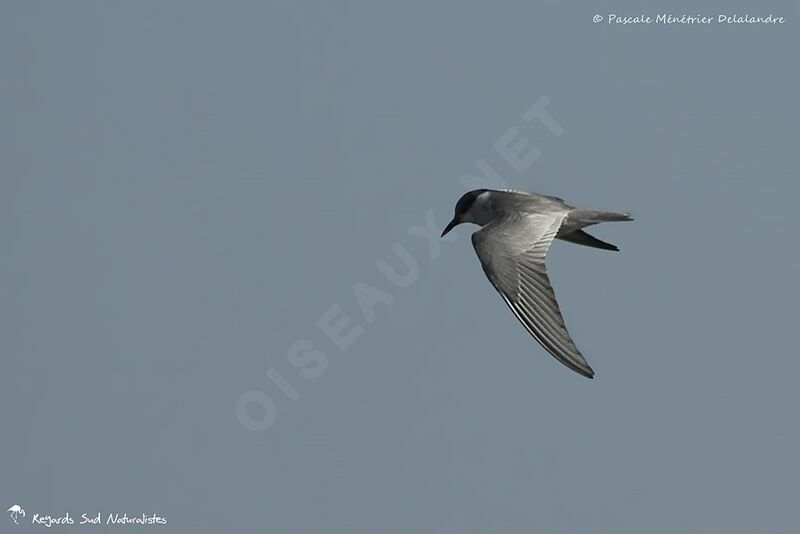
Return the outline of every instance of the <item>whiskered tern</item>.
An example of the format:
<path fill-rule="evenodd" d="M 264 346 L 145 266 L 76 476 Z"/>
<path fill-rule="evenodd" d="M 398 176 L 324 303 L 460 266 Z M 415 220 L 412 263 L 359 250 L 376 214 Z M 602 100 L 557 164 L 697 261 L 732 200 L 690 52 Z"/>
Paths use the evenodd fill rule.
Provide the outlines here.
<path fill-rule="evenodd" d="M 633 220 L 629 214 L 577 208 L 566 204 L 561 198 L 517 191 L 480 189 L 465 193 L 457 202 L 453 219 L 442 232 L 442 237 L 460 223 L 473 223 L 483 227 L 472 235 L 472 242 L 487 277 L 523 326 L 546 350 L 567 367 L 589 378 L 593 378 L 594 372 L 573 342 L 567 330 L 546 271 L 545 256 L 554 238 L 582 245 L 606 250 L 619 251 L 616 246 L 600 240 L 584 231 L 585 227 L 604 222 Z"/>

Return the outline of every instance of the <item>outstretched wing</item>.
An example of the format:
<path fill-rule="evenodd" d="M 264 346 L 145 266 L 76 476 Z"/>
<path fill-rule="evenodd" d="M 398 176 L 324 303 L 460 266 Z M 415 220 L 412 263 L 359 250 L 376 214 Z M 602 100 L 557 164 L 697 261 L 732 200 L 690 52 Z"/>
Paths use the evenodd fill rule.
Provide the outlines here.
<path fill-rule="evenodd" d="M 567 330 L 546 271 L 545 260 L 546 254 L 565 217 L 564 213 L 515 214 L 496 222 L 491 223 L 472 235 L 472 241 L 485 273 L 511 310 L 528 331 L 548 352 L 565 365 L 590 379 L 595 374 L 572 340 Z"/>

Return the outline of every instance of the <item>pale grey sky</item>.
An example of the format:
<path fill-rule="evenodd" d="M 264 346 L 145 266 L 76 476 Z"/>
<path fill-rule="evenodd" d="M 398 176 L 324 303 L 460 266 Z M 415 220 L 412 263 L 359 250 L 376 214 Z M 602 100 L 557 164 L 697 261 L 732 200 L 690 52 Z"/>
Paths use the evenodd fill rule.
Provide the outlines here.
<path fill-rule="evenodd" d="M 390 533 L 395 532 L 790 533 L 800 530 L 800 397 L 796 334 L 798 155 L 798 4 L 794 2 L 680 2 L 667 8 L 651 2 L 375 2 L 340 0 L 335 2 L 6 2 L 0 9 L 0 333 L 2 341 L 0 505 L 20 504 L 28 513 L 19 529 L 29 529 L 32 514 L 154 513 L 168 518 L 160 532 Z M 551 277 L 569 328 L 598 376 L 591 382 L 561 366 L 525 333 L 484 277 L 462 226 L 456 240 L 431 243 L 411 227 L 444 226 L 464 188 L 462 177 L 488 165 L 512 187 L 557 195 L 576 205 L 634 213 L 636 222 L 598 226 L 596 234 L 622 248 L 615 254 L 557 242 L 549 254 Z M 788 19 L 784 25 L 618 26 L 591 22 L 596 13 L 655 14 L 777 14 Z M 540 154 L 518 173 L 494 146 L 505 135 L 524 137 Z M 316 323 L 349 319 L 354 339 L 342 351 Z M 273 420 L 251 402 L 245 413 L 267 429 L 250 431 L 235 406 L 243 397 L 271 403 Z M 353 292 L 380 289 L 373 316 L 365 317 Z M 522 115 L 542 101 L 561 132 Z"/>

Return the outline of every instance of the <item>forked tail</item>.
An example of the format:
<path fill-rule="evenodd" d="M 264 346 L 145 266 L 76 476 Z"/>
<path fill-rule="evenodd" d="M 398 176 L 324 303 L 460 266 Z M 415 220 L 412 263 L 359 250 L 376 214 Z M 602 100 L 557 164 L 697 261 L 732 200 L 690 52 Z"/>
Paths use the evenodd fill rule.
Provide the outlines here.
<path fill-rule="evenodd" d="M 577 209 L 569 213 L 570 218 L 574 218 L 574 220 L 584 222 L 588 224 L 595 224 L 603 222 L 613 222 L 632 221 L 633 217 L 627 213 L 610 212 L 587 209 Z"/>
<path fill-rule="evenodd" d="M 610 243 L 605 242 L 593 236 L 582 230 L 582 228 L 604 222 L 610 222 L 633 221 L 632 215 L 625 213 L 611 212 L 587 209 L 576 209 L 569 213 L 568 220 L 557 237 L 558 239 L 589 247 L 607 250 L 618 251 L 618 247 Z"/>

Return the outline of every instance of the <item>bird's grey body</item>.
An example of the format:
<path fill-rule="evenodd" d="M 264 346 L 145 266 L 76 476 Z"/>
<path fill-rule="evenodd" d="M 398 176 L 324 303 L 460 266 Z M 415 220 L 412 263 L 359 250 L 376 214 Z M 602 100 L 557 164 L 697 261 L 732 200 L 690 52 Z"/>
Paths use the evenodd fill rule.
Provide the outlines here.
<path fill-rule="evenodd" d="M 582 228 L 607 221 L 628 221 L 633 219 L 627 214 L 576 208 L 568 205 L 561 198 L 509 190 L 475 190 L 463 195 L 456 205 L 455 216 L 442 235 L 458 224 L 468 222 L 483 227 L 472 235 L 473 245 L 487 276 L 511 310 L 534 338 L 549 352 L 564 364 L 582 375 L 592 378 L 594 373 L 572 340 L 566 328 L 546 272 L 545 257 L 552 240 L 556 238 L 582 245 L 609 250 L 618 250 L 615 246 L 604 242 L 586 233 Z"/>

